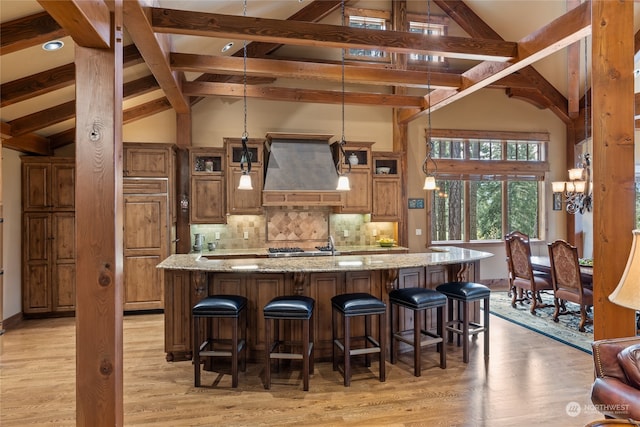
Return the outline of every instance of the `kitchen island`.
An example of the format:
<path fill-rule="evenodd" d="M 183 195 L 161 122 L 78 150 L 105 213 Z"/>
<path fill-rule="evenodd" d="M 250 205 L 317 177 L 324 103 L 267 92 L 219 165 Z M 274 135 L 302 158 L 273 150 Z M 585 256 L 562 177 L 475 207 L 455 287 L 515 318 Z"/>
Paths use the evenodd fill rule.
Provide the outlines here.
<path fill-rule="evenodd" d="M 440 247 L 428 253 L 317 256 L 313 257 L 259 258 L 246 258 L 232 259 L 204 256 L 200 254 L 178 254 L 170 256 L 157 266 L 165 272 L 165 348 L 167 361 L 187 360 L 191 358 L 192 336 L 191 307 L 202 298 L 215 294 L 238 294 L 249 298 L 247 340 L 250 360 L 260 359 L 264 351 L 264 325 L 262 307 L 275 296 L 296 294 L 309 296 L 315 299 L 315 357 L 319 360 L 329 360 L 331 356 L 331 298 L 339 293 L 367 292 L 388 303 L 388 292 L 394 288 L 413 287 L 434 287 L 444 282 L 454 280 L 479 280 L 479 260 L 491 257 L 490 253 L 455 247 Z M 410 316 L 391 319 L 405 329 L 413 325 Z M 295 339 L 299 330 L 282 331 Z M 426 319 L 426 326 L 431 328 L 431 319 Z M 228 328 L 223 323 L 222 332 Z"/>

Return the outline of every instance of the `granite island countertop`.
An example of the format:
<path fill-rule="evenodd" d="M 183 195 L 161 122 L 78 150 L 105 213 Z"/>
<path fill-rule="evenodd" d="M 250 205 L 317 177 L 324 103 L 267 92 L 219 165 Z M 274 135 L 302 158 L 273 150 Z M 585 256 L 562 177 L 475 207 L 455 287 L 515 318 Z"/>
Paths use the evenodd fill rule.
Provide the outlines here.
<path fill-rule="evenodd" d="M 234 272 L 279 273 L 313 272 L 346 271 L 381 270 L 418 267 L 430 265 L 437 265 L 452 264 L 476 261 L 493 256 L 492 253 L 450 246 L 439 247 L 437 251 L 421 253 L 403 253 L 344 255 L 310 257 L 248 258 L 229 259 L 197 253 L 189 254 L 173 254 L 156 266 L 161 269 L 212 272 Z"/>
<path fill-rule="evenodd" d="M 216 248 L 215 250 L 209 251 L 205 249 L 201 252 L 191 252 L 192 255 L 201 254 L 207 257 L 241 257 L 245 258 L 250 257 L 265 257 L 269 256 L 268 248 L 246 248 L 224 249 Z M 388 247 L 382 247 L 378 245 L 352 245 L 348 246 L 336 246 L 336 252 L 342 255 L 347 255 L 357 253 L 384 253 L 405 252 L 409 251 L 407 247 L 398 246 Z M 315 251 L 315 248 L 303 248 L 304 251 Z"/>

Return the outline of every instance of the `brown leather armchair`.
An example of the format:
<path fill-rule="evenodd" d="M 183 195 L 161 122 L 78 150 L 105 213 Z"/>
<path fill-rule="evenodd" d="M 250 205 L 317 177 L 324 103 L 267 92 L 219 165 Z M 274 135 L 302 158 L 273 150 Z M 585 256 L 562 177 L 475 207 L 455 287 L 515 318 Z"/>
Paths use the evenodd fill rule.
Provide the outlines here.
<path fill-rule="evenodd" d="M 625 338 L 606 339 L 593 342 L 592 345 L 596 377 L 591 389 L 591 399 L 596 408 L 608 418 L 618 418 L 640 420 L 640 337 L 629 337 Z"/>

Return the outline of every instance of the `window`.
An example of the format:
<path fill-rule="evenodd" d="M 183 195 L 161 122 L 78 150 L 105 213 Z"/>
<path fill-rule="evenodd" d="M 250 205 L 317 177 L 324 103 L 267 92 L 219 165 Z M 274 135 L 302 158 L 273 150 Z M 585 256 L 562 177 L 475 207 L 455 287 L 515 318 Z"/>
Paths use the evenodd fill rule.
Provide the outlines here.
<path fill-rule="evenodd" d="M 411 21 L 409 24 L 409 32 L 438 36 L 445 35 L 445 26 L 441 24 L 436 24 L 432 23 Z M 443 56 L 413 53 L 409 55 L 409 61 L 418 61 L 425 62 L 430 61 L 439 63 L 445 61 Z"/>
<path fill-rule="evenodd" d="M 353 28 L 359 28 L 373 30 L 387 30 L 391 29 L 391 13 L 387 11 L 368 9 L 345 8 L 345 14 L 347 21 L 347 25 Z M 447 34 L 447 28 L 448 18 L 441 16 L 431 16 L 427 23 L 427 16 L 422 14 L 407 14 L 407 18 L 409 22 L 408 32 L 440 36 Z M 345 53 L 345 57 L 352 59 L 389 62 L 390 58 L 389 54 L 383 50 L 359 48 L 352 48 Z M 445 58 L 437 55 L 430 55 L 422 53 L 409 54 L 409 61 L 415 64 L 426 64 L 428 61 L 432 63 L 441 64 L 445 64 Z"/>
<path fill-rule="evenodd" d="M 431 212 L 431 241 L 435 242 L 501 240 L 504 235 L 513 230 L 519 230 L 534 238 L 541 238 L 541 223 L 540 212 L 543 193 L 541 184 L 549 168 L 546 159 L 546 147 L 549 137 L 547 133 L 529 133 L 439 130 L 431 130 L 431 142 L 432 156 L 438 166 L 436 179 L 437 190 L 430 194 Z M 437 159 L 448 159 L 445 163 Z"/>

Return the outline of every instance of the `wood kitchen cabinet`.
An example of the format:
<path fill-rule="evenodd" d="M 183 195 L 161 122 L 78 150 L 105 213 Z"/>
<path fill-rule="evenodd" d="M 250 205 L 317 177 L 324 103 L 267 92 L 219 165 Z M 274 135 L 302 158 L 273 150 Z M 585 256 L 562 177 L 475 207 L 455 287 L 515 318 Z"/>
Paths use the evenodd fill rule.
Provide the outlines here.
<path fill-rule="evenodd" d="M 252 214 L 259 215 L 263 213 L 262 202 L 262 196 L 264 173 L 264 139 L 249 139 L 247 146 L 251 156 L 252 168 L 250 173 L 253 190 L 238 190 L 238 186 L 242 172 L 240 165 L 242 158 L 242 144 L 240 138 L 225 138 L 224 145 L 226 152 L 226 163 L 227 167 L 226 176 L 226 212 L 231 215 L 242 214 Z M 244 164 L 245 170 L 248 165 Z"/>
<path fill-rule="evenodd" d="M 217 223 L 226 223 L 226 211 L 225 207 L 226 201 L 225 176 L 225 156 L 223 148 L 191 148 L 190 153 L 191 193 L 190 222 L 210 224 Z"/>
<path fill-rule="evenodd" d="M 372 202 L 371 221 L 379 221 L 396 222 L 401 220 L 403 195 L 402 194 L 400 153 L 390 152 L 373 152 L 372 156 L 373 160 L 372 191 Z"/>
<path fill-rule="evenodd" d="M 154 267 L 173 252 L 170 232 L 175 222 L 175 147 L 171 144 L 149 143 L 124 143 L 123 148 L 124 163 L 123 172 L 124 223 L 123 246 L 123 308 L 125 312 L 160 309 L 164 309 L 164 276 Z"/>
<path fill-rule="evenodd" d="M 22 157 L 22 195 L 23 215 L 22 232 L 23 236 L 22 259 L 22 310 L 25 315 L 73 313 L 75 309 L 75 277 L 76 261 L 75 216 L 75 158 Z"/>
<path fill-rule="evenodd" d="M 344 147 L 345 154 L 342 167 L 343 172 L 346 173 L 351 165 L 351 170 L 348 174 L 350 185 L 350 191 L 344 193 L 343 206 L 336 208 L 336 213 L 371 213 L 372 208 L 371 153 L 372 142 L 347 142 Z M 332 152 L 334 159 L 340 158 L 340 146 L 337 142 L 332 144 Z"/>

